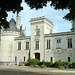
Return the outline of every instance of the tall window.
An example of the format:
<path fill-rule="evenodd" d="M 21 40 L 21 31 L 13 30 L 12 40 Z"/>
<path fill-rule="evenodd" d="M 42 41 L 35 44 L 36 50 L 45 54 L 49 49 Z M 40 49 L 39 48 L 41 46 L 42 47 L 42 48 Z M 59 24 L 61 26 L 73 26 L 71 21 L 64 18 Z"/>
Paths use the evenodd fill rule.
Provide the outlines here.
<path fill-rule="evenodd" d="M 25 58 L 24 56 L 24 60 L 25 62 Z"/>
<path fill-rule="evenodd" d="M 61 48 L 61 39 L 57 39 L 57 48 Z"/>
<path fill-rule="evenodd" d="M 68 62 L 70 62 L 70 57 L 68 57 Z"/>
<path fill-rule="evenodd" d="M 47 40 L 47 49 L 50 49 L 50 40 Z"/>
<path fill-rule="evenodd" d="M 68 40 L 68 48 L 72 48 L 72 38 L 71 38 L 69 39 Z"/>
<path fill-rule="evenodd" d="M 21 50 L 21 42 L 18 42 L 18 50 Z"/>
<path fill-rule="evenodd" d="M 36 41 L 35 44 L 35 49 L 39 49 L 39 41 Z"/>
<path fill-rule="evenodd" d="M 26 42 L 26 50 L 29 50 L 29 42 Z"/>
<path fill-rule="evenodd" d="M 49 58 L 51 59 L 51 62 L 53 62 L 53 57 Z"/>

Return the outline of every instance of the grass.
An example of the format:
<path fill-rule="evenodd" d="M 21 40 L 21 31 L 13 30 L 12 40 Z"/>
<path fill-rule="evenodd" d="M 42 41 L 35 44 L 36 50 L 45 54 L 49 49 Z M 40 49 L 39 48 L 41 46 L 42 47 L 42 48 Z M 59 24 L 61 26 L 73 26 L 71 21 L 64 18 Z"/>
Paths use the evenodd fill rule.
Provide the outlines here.
<path fill-rule="evenodd" d="M 39 73 L 41 72 L 29 72 L 17 71 L 0 71 L 0 75 L 75 75 L 75 73 L 53 73 L 55 72 L 51 73 L 53 72 L 47 72 L 49 73 L 45 72 L 41 73 L 43 72 Z"/>

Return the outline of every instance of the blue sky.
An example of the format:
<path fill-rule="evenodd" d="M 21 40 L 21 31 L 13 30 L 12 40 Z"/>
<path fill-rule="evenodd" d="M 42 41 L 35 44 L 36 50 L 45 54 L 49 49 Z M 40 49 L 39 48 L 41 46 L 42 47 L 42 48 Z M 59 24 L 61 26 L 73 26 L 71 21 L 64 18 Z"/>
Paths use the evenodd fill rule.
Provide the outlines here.
<path fill-rule="evenodd" d="M 53 29 L 53 33 L 63 32 L 70 31 L 71 27 L 71 22 L 63 19 L 63 16 L 67 14 L 69 11 L 67 10 L 62 10 L 64 11 L 60 10 L 56 10 L 52 7 L 51 7 L 49 2 L 47 5 L 48 6 L 38 10 L 32 9 L 31 10 L 29 6 L 28 8 L 28 5 L 23 2 L 22 3 L 21 5 L 23 6 L 23 9 L 24 7 L 23 12 L 22 10 L 19 14 L 20 17 L 21 15 L 21 24 L 23 25 L 23 29 L 24 29 L 26 25 L 26 33 L 28 36 L 31 35 L 31 26 L 29 22 L 30 20 L 30 18 L 34 18 L 44 16 L 50 20 L 52 23 L 53 21 L 54 26 Z M 8 12 L 8 17 L 7 19 L 9 22 L 12 17 L 12 12 Z M 13 17 L 16 21 L 16 14 L 13 14 Z"/>

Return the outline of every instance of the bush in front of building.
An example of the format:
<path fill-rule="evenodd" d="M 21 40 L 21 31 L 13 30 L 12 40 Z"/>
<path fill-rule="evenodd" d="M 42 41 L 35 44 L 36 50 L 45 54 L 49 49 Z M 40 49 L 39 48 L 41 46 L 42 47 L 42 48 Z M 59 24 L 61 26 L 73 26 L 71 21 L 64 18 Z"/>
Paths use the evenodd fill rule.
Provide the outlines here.
<path fill-rule="evenodd" d="M 30 67 L 34 67 L 34 65 L 30 65 Z"/>
<path fill-rule="evenodd" d="M 34 65 L 34 67 L 39 68 L 41 66 L 37 65 Z"/>
<path fill-rule="evenodd" d="M 64 66 L 60 66 L 57 68 L 61 69 L 65 69 L 65 67 Z"/>
<path fill-rule="evenodd" d="M 24 66 L 29 66 L 30 65 L 29 62 L 24 64 L 26 65 Z"/>
<path fill-rule="evenodd" d="M 47 62 L 43 61 L 38 63 L 39 66 L 44 65 L 46 65 L 46 67 L 53 67 L 53 62 Z"/>
<path fill-rule="evenodd" d="M 66 68 L 68 68 L 70 66 L 70 62 L 62 62 L 62 65 Z"/>
<path fill-rule="evenodd" d="M 30 59 L 29 61 L 29 65 L 38 65 L 39 62 L 41 62 L 37 59 Z"/>
<path fill-rule="evenodd" d="M 45 67 L 53 67 L 53 62 L 46 62 L 43 64 L 47 66 Z"/>
<path fill-rule="evenodd" d="M 40 66 L 45 64 L 45 61 L 41 61 L 43 62 L 39 62 L 38 65 Z"/>
<path fill-rule="evenodd" d="M 46 68 L 46 65 L 42 64 L 44 65 L 39 66 L 42 68 Z"/>
<path fill-rule="evenodd" d="M 59 66 L 63 66 L 62 62 L 61 61 L 57 61 L 54 63 L 54 67 L 58 68 Z"/>
<path fill-rule="evenodd" d="M 70 66 L 70 62 L 67 62 L 57 61 L 54 63 L 54 67 L 59 68 L 61 66 L 65 66 L 63 67 L 68 68 Z"/>
<path fill-rule="evenodd" d="M 72 68 L 75 68 L 75 62 L 72 62 Z"/>
<path fill-rule="evenodd" d="M 25 66 L 24 63 L 20 63 L 19 66 Z"/>

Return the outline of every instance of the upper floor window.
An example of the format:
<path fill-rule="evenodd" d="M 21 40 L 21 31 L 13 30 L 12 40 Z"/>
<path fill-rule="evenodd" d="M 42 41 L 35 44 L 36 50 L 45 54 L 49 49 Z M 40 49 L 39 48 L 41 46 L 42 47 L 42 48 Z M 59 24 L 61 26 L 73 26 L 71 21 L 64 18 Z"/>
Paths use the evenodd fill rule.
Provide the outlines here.
<path fill-rule="evenodd" d="M 29 50 L 29 42 L 26 42 L 26 50 Z"/>
<path fill-rule="evenodd" d="M 35 49 L 39 49 L 39 41 L 36 41 L 35 44 Z"/>
<path fill-rule="evenodd" d="M 40 30 L 36 30 L 36 34 L 37 36 L 40 35 Z"/>
<path fill-rule="evenodd" d="M 72 48 L 72 38 L 71 38 L 69 39 L 68 40 L 68 48 Z"/>
<path fill-rule="evenodd" d="M 57 39 L 57 48 L 61 48 L 61 39 Z"/>
<path fill-rule="evenodd" d="M 50 40 L 47 40 L 47 49 L 50 49 Z"/>
<path fill-rule="evenodd" d="M 18 42 L 18 50 L 21 50 L 21 42 Z"/>

